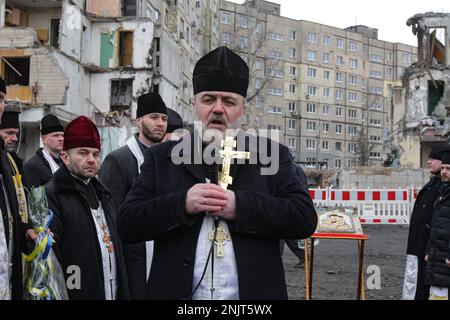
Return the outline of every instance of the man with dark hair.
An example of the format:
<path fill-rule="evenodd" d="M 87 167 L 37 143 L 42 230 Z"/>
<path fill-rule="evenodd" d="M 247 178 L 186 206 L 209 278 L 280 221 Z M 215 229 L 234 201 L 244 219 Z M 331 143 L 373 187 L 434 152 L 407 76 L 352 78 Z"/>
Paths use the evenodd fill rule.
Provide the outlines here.
<path fill-rule="evenodd" d="M 439 194 L 434 204 L 434 209 L 431 224 L 430 236 L 426 252 L 425 261 L 427 262 L 425 276 L 425 284 L 430 287 L 429 296 L 429 300 L 449 300 L 448 291 L 450 287 L 450 149 L 447 144 L 446 149 L 442 154 L 441 166 L 441 184 L 439 188 Z"/>
<path fill-rule="evenodd" d="M 105 187 L 98 181 L 96 177 L 100 164 L 100 153 L 101 149 L 100 138 L 97 128 L 93 122 L 83 115 L 69 123 L 64 132 L 64 142 L 62 156 L 63 165 L 55 173 L 46 187 L 49 209 L 53 210 L 54 216 L 50 226 L 55 238 L 54 248 L 64 273 L 66 280 L 71 277 L 77 277 L 79 283 L 67 287 L 70 300 L 115 300 L 128 298 L 128 291 L 125 267 L 120 240 L 117 233 L 113 215 L 114 210 L 111 195 Z"/>
<path fill-rule="evenodd" d="M 429 240 L 434 206 L 435 201 L 439 194 L 441 182 L 441 162 L 444 151 L 450 148 L 449 144 L 440 143 L 434 145 L 431 149 L 427 162 L 430 175 L 430 180 L 418 193 L 411 215 L 407 249 L 407 262 L 405 272 L 403 291 L 403 299 L 408 300 L 427 300 L 429 295 L 429 286 L 425 285 L 425 273 L 426 263 L 424 259 L 426 252 L 427 244 Z"/>
<path fill-rule="evenodd" d="M 139 97 L 137 109 L 136 122 L 139 131 L 128 140 L 126 145 L 108 154 L 102 164 L 99 177 L 100 181 L 111 191 L 116 211 L 120 208 L 132 186 L 135 179 L 138 175 L 144 158 L 143 154 L 149 148 L 161 142 L 166 132 L 168 115 L 168 110 L 164 102 L 159 94 L 154 92 L 150 92 Z M 148 241 L 147 243 L 129 244 L 124 244 L 124 253 L 130 292 L 131 299 L 145 299 L 146 288 L 146 284 L 150 270 L 153 252 L 153 241 Z"/>
<path fill-rule="evenodd" d="M 26 178 L 27 176 L 26 187 L 29 188 L 44 185 L 51 179 L 53 174 L 57 171 L 62 164 L 60 153 L 62 150 L 64 138 L 64 129 L 59 120 L 54 114 L 48 114 L 41 119 L 41 140 L 43 147 L 38 149 L 35 156 L 26 162 L 24 166 L 24 171 Z"/>
<path fill-rule="evenodd" d="M 23 299 L 22 259 L 22 252 L 27 250 L 26 240 L 35 240 L 36 236 L 31 226 L 24 223 L 21 218 L 19 212 L 19 205 L 13 179 L 13 173 L 8 158 L 7 153 L 4 149 L 3 140 L 0 138 L 0 191 L 0 210 L 1 214 L 0 231 L 0 300 L 7 300 L 11 299 L 18 300 Z M 4 102 L 6 95 L 6 84 L 0 76 L 0 118 L 4 111 Z"/>
<path fill-rule="evenodd" d="M 169 141 L 149 149 L 145 154 L 145 160 L 140 173 L 120 210 L 118 224 L 123 241 L 132 243 L 150 240 L 155 240 L 154 256 L 147 291 L 147 299 L 262 299 L 288 299 L 279 243 L 280 239 L 302 239 L 310 236 L 316 228 L 317 216 L 309 194 L 300 184 L 288 148 L 267 138 L 246 135 L 239 127 L 245 110 L 245 101 L 249 79 L 249 68 L 241 57 L 226 47 L 220 47 L 205 55 L 196 63 L 193 74 L 193 85 L 194 91 L 193 106 L 201 128 L 193 135 L 185 135 L 180 141 Z M 227 155 L 238 153 L 243 156 L 250 154 L 251 160 L 228 164 L 219 159 L 219 146 L 224 134 L 230 131 L 234 134 L 227 134 Z M 272 172 L 258 159 L 268 154 L 272 155 L 274 167 Z M 241 142 L 236 151 L 229 150 L 237 140 Z M 263 145 L 268 147 L 263 150 L 257 149 Z M 232 181 L 229 189 L 224 186 Z"/>

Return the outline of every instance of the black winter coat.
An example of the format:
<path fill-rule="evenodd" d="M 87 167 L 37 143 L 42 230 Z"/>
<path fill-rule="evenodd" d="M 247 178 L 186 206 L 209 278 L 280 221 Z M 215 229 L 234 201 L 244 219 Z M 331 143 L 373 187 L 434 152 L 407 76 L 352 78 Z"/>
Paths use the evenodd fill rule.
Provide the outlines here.
<path fill-rule="evenodd" d="M 446 184 L 442 183 L 442 192 L 436 201 L 432 221 L 432 225 L 428 250 L 427 254 L 429 255 L 426 271 L 426 276 L 425 283 L 433 286 L 450 288 L 450 267 L 445 264 L 445 259 L 450 259 L 450 184 Z"/>
<path fill-rule="evenodd" d="M 300 239 L 308 237 L 316 230 L 317 216 L 311 199 L 306 189 L 302 187 L 297 177 L 290 153 L 285 146 L 279 144 L 279 156 L 275 159 L 280 165 L 275 175 L 261 175 L 262 164 L 232 164 L 230 173 L 233 178 L 233 184 L 228 187 L 236 193 L 236 220 L 227 222 L 231 235 L 237 267 L 240 299 L 287 299 L 287 292 L 279 245 L 280 239 Z M 189 215 L 184 211 L 187 192 L 194 184 L 206 182 L 202 164 L 176 164 L 172 162 L 171 155 L 173 149 L 187 138 L 176 142 L 170 141 L 155 146 L 147 150 L 141 172 L 120 211 L 119 218 L 119 231 L 124 242 L 136 242 L 155 240 L 154 253 L 147 295 L 148 299 L 185 299 L 191 296 L 193 288 L 193 275 L 197 242 L 204 214 Z M 186 148 L 184 157 L 194 160 L 194 151 Z M 253 159 L 258 156 L 256 151 L 251 149 Z M 274 151 L 269 149 L 267 154 Z"/>
<path fill-rule="evenodd" d="M 8 159 L 6 151 L 4 151 L 4 141 L 0 138 L 0 168 L 7 196 L 7 200 L 9 204 L 11 213 L 13 220 L 13 250 L 11 262 L 13 264 L 11 280 L 12 284 L 12 290 L 11 295 L 13 300 L 23 300 L 23 281 L 22 256 L 22 252 L 27 252 L 27 245 L 25 236 L 26 230 L 32 227 L 23 223 L 22 222 L 19 213 L 19 209 L 15 187 L 12 178 L 13 173 Z M 6 212 L 2 212 L 2 218 L 0 223 L 4 223 L 5 228 L 5 232 L 8 232 L 8 225 Z"/>
<path fill-rule="evenodd" d="M 439 189 L 441 182 L 440 175 L 436 175 L 430 179 L 430 180 L 419 192 L 417 196 L 411 216 L 408 239 L 407 254 L 415 255 L 421 258 L 425 257 L 428 241 L 429 241 L 434 204 L 439 193 Z"/>
<path fill-rule="evenodd" d="M 54 250 L 60 262 L 66 279 L 73 274 L 67 271 L 69 266 L 78 266 L 81 271 L 81 289 L 68 290 L 70 300 L 101 300 L 105 299 L 101 251 L 98 241 L 97 233 L 86 193 L 78 187 L 75 183 L 66 166 L 62 166 L 54 175 L 46 187 L 49 208 L 54 212 L 54 218 L 50 226 L 55 238 Z M 91 182 L 102 205 L 115 249 L 117 268 L 118 290 L 118 299 L 127 299 L 129 295 L 121 243 L 113 219 L 113 206 L 110 193 L 96 178 L 92 178 Z"/>
<path fill-rule="evenodd" d="M 27 189 L 44 185 L 49 182 L 52 177 L 52 172 L 49 164 L 43 155 L 42 148 L 41 148 L 36 152 L 35 156 L 30 159 L 25 163 L 23 167 L 24 173 L 26 180 L 24 184 Z"/>
<path fill-rule="evenodd" d="M 99 176 L 100 181 L 108 188 L 112 196 L 115 212 L 118 212 L 133 184 L 138 174 L 138 162 L 127 145 L 126 145 L 108 154 L 102 164 Z M 130 298 L 134 300 L 139 299 L 145 299 L 147 278 L 146 275 L 146 250 L 145 243 L 131 244 L 123 243 L 123 251 L 127 272 L 130 295 Z"/>

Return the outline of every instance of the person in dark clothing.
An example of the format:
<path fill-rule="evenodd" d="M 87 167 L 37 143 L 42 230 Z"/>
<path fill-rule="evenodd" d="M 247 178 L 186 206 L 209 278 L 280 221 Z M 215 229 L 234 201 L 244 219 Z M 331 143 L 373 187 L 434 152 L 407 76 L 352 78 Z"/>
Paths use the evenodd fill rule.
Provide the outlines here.
<path fill-rule="evenodd" d="M 24 164 L 24 173 L 27 178 L 25 185 L 28 189 L 44 185 L 50 180 L 52 176 L 59 168 L 62 164 L 62 161 L 60 157 L 60 153 L 63 147 L 64 133 L 64 129 L 59 120 L 54 114 L 48 114 L 41 119 L 41 139 L 43 147 L 38 149 L 34 157 L 33 157 Z"/>
<path fill-rule="evenodd" d="M 441 169 L 441 182 L 439 194 L 434 204 L 434 210 L 432 218 L 430 236 L 427 248 L 425 259 L 427 261 L 425 277 L 425 284 L 430 286 L 430 294 L 429 299 L 436 300 L 449 299 L 448 291 L 450 287 L 450 150 L 445 150 L 442 156 Z"/>
<path fill-rule="evenodd" d="M 241 57 L 226 47 L 220 47 L 207 54 L 198 61 L 193 72 L 194 110 L 202 128 L 178 141 L 170 141 L 154 146 L 146 151 L 141 171 L 120 210 L 118 218 L 119 231 L 124 242 L 132 243 L 150 240 L 155 240 L 154 255 L 147 290 L 147 299 L 287 299 L 287 291 L 279 243 L 282 238 L 300 239 L 308 237 L 316 230 L 317 216 L 311 199 L 296 177 L 292 157 L 287 147 L 263 137 L 247 135 L 238 128 L 244 114 L 249 75 L 249 68 Z M 233 131 L 237 141 L 228 133 L 226 144 L 230 146 L 239 141 L 236 152 L 242 155 L 250 155 L 250 160 L 230 164 L 230 176 L 217 173 L 226 167 L 218 157 L 218 145 L 226 132 Z M 267 163 L 263 165 L 261 158 L 266 155 L 272 155 L 272 164 L 279 164 L 266 173 Z M 209 149 L 214 160 L 210 162 L 207 154 Z M 219 187 L 230 182 L 232 176 L 232 182 L 229 188 Z"/>
<path fill-rule="evenodd" d="M 181 116 L 175 111 L 169 108 L 167 109 L 168 113 L 168 121 L 166 133 L 163 141 L 178 140 L 181 138 L 182 134 L 181 135 L 179 131 L 176 130 L 183 129 L 183 122 Z"/>
<path fill-rule="evenodd" d="M 403 299 L 408 300 L 427 300 L 429 295 L 429 287 L 425 285 L 425 273 L 426 263 L 424 259 L 426 253 L 426 249 L 430 234 L 434 203 L 438 196 L 441 183 L 440 169 L 443 152 L 450 147 L 448 144 L 435 144 L 431 149 L 427 163 L 431 177 L 429 182 L 419 191 L 411 215 L 407 248 L 407 261 L 405 273 L 403 292 Z"/>
<path fill-rule="evenodd" d="M 26 195 L 26 191 L 24 187 L 26 180 L 23 169 L 23 162 L 16 152 L 17 143 L 20 137 L 20 124 L 19 117 L 20 111 L 13 108 L 7 108 L 3 114 L 0 125 L 0 137 L 3 139 L 6 152 L 13 176 L 13 180 L 18 200 L 20 216 L 23 222 L 28 222 L 28 212 Z"/>
<path fill-rule="evenodd" d="M 79 284 L 67 285 L 69 300 L 115 300 L 128 298 L 128 288 L 125 267 L 120 240 L 117 233 L 114 218 L 114 208 L 111 195 L 107 189 L 98 181 L 96 177 L 100 164 L 100 136 L 94 123 L 84 116 L 80 116 L 69 123 L 65 130 L 65 136 L 62 157 L 64 164 L 55 173 L 49 183 L 45 185 L 49 209 L 53 211 L 54 217 L 50 225 L 55 239 L 54 249 L 63 270 L 67 282 L 70 277 L 78 276 Z"/>
<path fill-rule="evenodd" d="M 138 101 L 136 122 L 139 132 L 133 136 L 128 140 L 126 145 L 108 154 L 102 164 L 99 176 L 100 181 L 109 189 L 113 197 L 113 202 L 116 210 L 119 210 L 132 186 L 135 179 L 138 175 L 144 158 L 143 155 L 147 149 L 161 142 L 165 134 L 168 121 L 168 109 L 159 94 L 154 92 L 150 92 L 139 97 Z M 145 299 L 146 291 L 146 285 L 150 269 L 153 252 L 153 242 L 149 242 L 136 244 L 124 244 L 124 251 L 130 294 L 131 299 Z"/>
<path fill-rule="evenodd" d="M 10 108 L 5 108 L 1 121 L 0 126 L 0 135 L 4 142 L 5 151 L 12 153 L 16 151 L 17 143 L 20 137 L 20 126 L 19 117 L 20 111 Z"/>
<path fill-rule="evenodd" d="M 1 213 L 0 232 L 0 300 L 19 300 L 23 299 L 23 282 L 22 253 L 27 253 L 28 249 L 27 240 L 36 240 L 36 235 L 31 226 L 22 221 L 19 212 L 19 206 L 16 192 L 13 180 L 13 173 L 8 158 L 7 153 L 4 148 L 4 142 L 0 138 L 0 190 L 4 190 L 0 194 L 0 209 Z M 4 111 L 4 102 L 6 95 L 6 84 L 0 76 L 0 118 Z"/>

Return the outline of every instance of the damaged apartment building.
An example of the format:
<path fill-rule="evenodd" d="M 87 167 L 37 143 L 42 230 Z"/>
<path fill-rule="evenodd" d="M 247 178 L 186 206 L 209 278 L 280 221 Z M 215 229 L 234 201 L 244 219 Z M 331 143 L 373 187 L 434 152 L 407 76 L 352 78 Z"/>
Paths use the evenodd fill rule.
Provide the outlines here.
<path fill-rule="evenodd" d="M 213 12 L 218 10 L 217 0 L 182 1 L 144 0 L 0 0 L 0 73 L 7 83 L 7 103 L 21 109 L 22 136 L 19 153 L 25 160 L 31 157 L 39 145 L 39 121 L 47 112 L 55 113 L 65 123 L 82 114 L 96 121 L 102 136 L 104 155 L 123 144 L 132 131 L 131 122 L 135 114 L 137 96 L 150 90 L 159 92 L 168 106 L 181 114 L 187 123 L 192 123 L 193 117 L 189 102 L 192 91 L 192 72 L 195 61 L 212 47 L 217 47 L 218 21 Z"/>
<path fill-rule="evenodd" d="M 386 154 L 391 155 L 386 165 L 413 168 L 425 168 L 430 148 L 436 143 L 449 140 L 450 132 L 450 13 L 437 13 L 429 12 L 422 14 L 418 14 L 408 19 L 407 24 L 418 39 L 418 61 L 405 70 L 403 77 L 403 85 L 395 88 L 392 100 L 392 134 L 386 146 Z"/>

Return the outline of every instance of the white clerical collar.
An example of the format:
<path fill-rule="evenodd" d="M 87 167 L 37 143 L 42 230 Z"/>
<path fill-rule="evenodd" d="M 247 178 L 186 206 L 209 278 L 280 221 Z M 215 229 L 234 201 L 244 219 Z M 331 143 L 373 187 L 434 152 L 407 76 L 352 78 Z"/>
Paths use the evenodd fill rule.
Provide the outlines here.
<path fill-rule="evenodd" d="M 42 150 L 42 153 L 44 157 L 47 161 L 50 167 L 52 174 L 56 172 L 59 168 L 60 167 L 58 163 L 56 163 L 56 162 L 53 155 L 47 150 L 44 147 Z"/>

